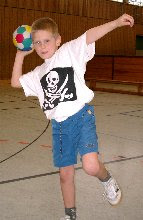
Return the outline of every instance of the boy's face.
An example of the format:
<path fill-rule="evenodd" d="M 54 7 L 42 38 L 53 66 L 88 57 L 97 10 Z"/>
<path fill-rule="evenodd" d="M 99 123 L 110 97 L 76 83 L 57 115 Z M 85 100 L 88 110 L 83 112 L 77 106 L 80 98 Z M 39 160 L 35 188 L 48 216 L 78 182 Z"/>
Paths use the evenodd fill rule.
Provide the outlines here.
<path fill-rule="evenodd" d="M 52 33 L 48 31 L 44 30 L 39 30 L 32 34 L 34 48 L 37 54 L 43 59 L 48 59 L 52 57 L 60 45 L 61 41 L 61 37 L 60 36 L 54 37 Z"/>

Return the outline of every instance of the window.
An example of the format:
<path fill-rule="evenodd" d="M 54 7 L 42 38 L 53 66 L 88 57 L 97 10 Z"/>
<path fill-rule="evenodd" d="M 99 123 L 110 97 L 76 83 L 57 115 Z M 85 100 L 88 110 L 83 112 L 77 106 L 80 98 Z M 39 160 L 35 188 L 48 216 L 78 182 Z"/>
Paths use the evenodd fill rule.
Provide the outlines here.
<path fill-rule="evenodd" d="M 129 0 L 129 2 L 128 0 L 129 4 L 138 5 L 139 6 L 143 6 L 143 0 Z"/>
<path fill-rule="evenodd" d="M 111 0 L 114 1 L 119 2 L 123 2 L 123 0 Z"/>
<path fill-rule="evenodd" d="M 123 2 L 134 5 L 143 6 L 143 0 L 111 0 L 114 1 L 119 2 L 123 3 Z"/>

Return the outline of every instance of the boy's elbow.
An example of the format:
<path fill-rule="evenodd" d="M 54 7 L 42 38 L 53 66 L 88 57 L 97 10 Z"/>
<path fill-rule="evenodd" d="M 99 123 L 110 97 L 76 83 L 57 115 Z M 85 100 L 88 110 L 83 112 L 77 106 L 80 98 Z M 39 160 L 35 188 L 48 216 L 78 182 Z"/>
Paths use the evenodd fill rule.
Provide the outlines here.
<path fill-rule="evenodd" d="M 16 80 L 11 79 L 11 87 L 16 88 L 21 88 L 21 85 L 19 81 L 14 81 Z"/>

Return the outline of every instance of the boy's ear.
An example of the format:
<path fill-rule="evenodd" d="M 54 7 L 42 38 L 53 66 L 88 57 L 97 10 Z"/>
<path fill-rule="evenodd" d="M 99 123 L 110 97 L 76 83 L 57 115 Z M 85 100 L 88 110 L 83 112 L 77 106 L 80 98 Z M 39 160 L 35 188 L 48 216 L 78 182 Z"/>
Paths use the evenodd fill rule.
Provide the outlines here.
<path fill-rule="evenodd" d="M 56 43 L 57 46 L 60 46 L 61 42 L 61 36 L 59 36 L 61 35 L 57 36 Z"/>

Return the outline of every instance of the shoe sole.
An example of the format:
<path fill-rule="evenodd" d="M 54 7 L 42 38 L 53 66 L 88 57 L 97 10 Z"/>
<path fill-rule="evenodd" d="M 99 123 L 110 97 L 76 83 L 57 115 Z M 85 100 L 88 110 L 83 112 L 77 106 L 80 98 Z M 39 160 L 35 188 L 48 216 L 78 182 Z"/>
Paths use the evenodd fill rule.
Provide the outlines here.
<path fill-rule="evenodd" d="M 119 203 L 113 204 L 108 201 L 108 202 L 111 206 L 115 207 L 119 205 L 121 201 L 123 196 L 122 197 L 122 193 L 121 192 L 121 196 L 118 202 Z"/>

